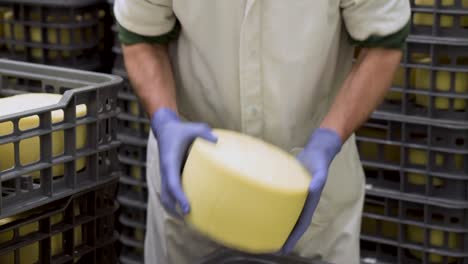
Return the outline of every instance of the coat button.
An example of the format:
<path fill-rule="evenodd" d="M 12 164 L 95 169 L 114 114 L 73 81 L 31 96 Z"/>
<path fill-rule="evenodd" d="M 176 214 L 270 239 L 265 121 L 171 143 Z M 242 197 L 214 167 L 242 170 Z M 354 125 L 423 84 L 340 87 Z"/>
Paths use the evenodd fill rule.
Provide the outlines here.
<path fill-rule="evenodd" d="M 258 115 L 259 111 L 258 107 L 256 106 L 252 106 L 250 107 L 249 108 L 249 113 L 253 116 L 254 116 Z"/>

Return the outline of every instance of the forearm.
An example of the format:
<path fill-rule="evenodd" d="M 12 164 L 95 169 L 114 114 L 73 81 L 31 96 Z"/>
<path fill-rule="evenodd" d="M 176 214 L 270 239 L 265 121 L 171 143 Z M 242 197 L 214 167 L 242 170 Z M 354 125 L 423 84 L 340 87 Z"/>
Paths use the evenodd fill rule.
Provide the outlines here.
<path fill-rule="evenodd" d="M 147 112 L 149 117 L 161 107 L 166 107 L 171 109 L 177 111 L 174 79 L 166 45 L 140 43 L 135 45 L 123 46 L 123 50 L 125 61 L 125 65 L 134 90 Z"/>
<path fill-rule="evenodd" d="M 380 103 L 383 99 L 389 88 L 401 58 L 401 51 L 387 49 L 374 48 L 370 49 L 363 49 L 357 61 L 342 86 L 330 110 L 319 127 L 332 129 L 336 131 L 344 142 L 361 124 L 367 120 L 369 116 Z"/>

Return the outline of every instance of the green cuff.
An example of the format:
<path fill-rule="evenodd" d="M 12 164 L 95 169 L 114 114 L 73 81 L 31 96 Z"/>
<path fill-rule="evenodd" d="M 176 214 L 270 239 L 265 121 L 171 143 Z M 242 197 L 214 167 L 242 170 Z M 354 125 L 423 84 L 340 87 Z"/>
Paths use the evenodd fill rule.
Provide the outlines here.
<path fill-rule="evenodd" d="M 179 22 L 177 21 L 172 30 L 162 35 L 156 36 L 144 36 L 130 31 L 126 29 L 121 25 L 117 23 L 118 29 L 118 34 L 119 40 L 122 44 L 127 45 L 131 45 L 139 43 L 162 44 L 166 44 L 178 37 L 181 27 Z"/>
<path fill-rule="evenodd" d="M 379 48 L 398 49 L 404 49 L 406 41 L 410 31 L 410 20 L 402 29 L 397 32 L 387 36 L 377 36 L 373 35 L 366 39 L 361 41 L 353 39 L 350 35 L 351 44 L 359 47 L 370 48 L 374 48 L 381 47 Z"/>

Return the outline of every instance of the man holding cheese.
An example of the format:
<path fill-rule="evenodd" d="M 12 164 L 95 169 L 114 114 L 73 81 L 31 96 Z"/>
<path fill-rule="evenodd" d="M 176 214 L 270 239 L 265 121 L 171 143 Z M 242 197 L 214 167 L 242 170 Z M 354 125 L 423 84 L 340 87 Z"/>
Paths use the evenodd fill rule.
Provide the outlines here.
<path fill-rule="evenodd" d="M 295 253 L 305 257 L 319 256 L 332 263 L 359 263 L 359 232 L 364 193 L 364 178 L 355 143 L 353 133 L 377 106 L 387 91 L 401 58 L 401 51 L 409 30 L 410 9 L 409 0 L 203 0 L 117 0 L 114 7 L 127 70 L 135 90 L 151 118 L 152 130 L 148 143 L 147 178 L 149 191 L 147 229 L 145 248 L 145 263 L 191 263 L 217 249 L 218 245 L 188 228 L 181 219 L 181 215 L 190 213 L 190 204 L 181 187 L 180 173 L 187 150 L 197 136 L 216 143 L 216 137 L 210 132 L 213 127 L 235 130 L 260 138 L 285 150 L 302 149 L 297 157 L 313 176 L 306 202 L 300 218 L 279 254 Z M 359 58 L 352 65 L 353 51 L 356 46 L 362 48 Z"/>

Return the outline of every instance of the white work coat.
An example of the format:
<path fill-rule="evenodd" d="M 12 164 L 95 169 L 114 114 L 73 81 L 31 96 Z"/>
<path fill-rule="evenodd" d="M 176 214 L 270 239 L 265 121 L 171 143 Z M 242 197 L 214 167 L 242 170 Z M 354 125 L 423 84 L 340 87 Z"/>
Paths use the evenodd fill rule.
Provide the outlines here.
<path fill-rule="evenodd" d="M 178 20 L 182 26 L 180 36 L 171 46 L 171 60 L 175 77 L 179 112 L 188 120 L 207 123 L 212 127 L 236 130 L 261 138 L 282 148 L 287 151 L 304 146 L 312 132 L 317 128 L 329 109 L 351 66 L 353 50 L 348 38 L 364 41 L 371 36 L 387 36 L 399 31 L 408 22 L 410 11 L 408 0 L 189 0 L 117 0 L 114 9 L 116 19 L 124 28 L 144 36 L 158 36 L 169 32 Z M 294 252 L 305 257 L 321 256 L 332 263 L 358 263 L 360 219 L 364 193 L 364 177 L 353 136 L 351 136 L 331 165 L 329 177 L 310 227 L 296 246 Z M 164 212 L 157 198 L 160 188 L 157 142 L 151 134 L 148 145 L 147 179 L 149 191 L 147 229 L 145 251 L 146 263 L 191 263 L 214 250 L 219 246 L 186 227 L 183 222 L 173 219 Z"/>

